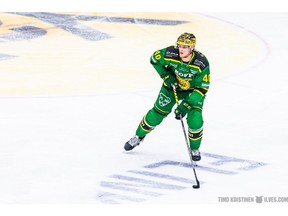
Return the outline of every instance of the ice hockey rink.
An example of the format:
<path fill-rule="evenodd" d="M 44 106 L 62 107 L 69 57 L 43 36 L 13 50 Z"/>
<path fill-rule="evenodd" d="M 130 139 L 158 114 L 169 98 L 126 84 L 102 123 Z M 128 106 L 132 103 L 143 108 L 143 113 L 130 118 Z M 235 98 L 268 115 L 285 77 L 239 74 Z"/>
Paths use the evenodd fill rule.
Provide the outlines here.
<path fill-rule="evenodd" d="M 151 206 L 161 206 L 163 212 L 177 214 L 179 205 L 185 209 L 187 214 L 192 214 L 194 206 L 229 208 L 255 208 L 267 206 L 287 207 L 288 203 L 287 114 L 288 77 L 286 67 L 288 44 L 288 13 L 224 13 L 120 12 L 106 13 L 14 12 L 10 13 L 0 12 L 0 19 L 0 132 L 0 204 L 21 206 L 62 205 L 86 205 L 105 209 L 125 207 L 128 213 L 130 207 L 136 212 Z M 180 122 L 175 119 L 172 112 L 137 148 L 130 152 L 124 152 L 123 145 L 134 133 L 142 117 L 153 105 L 162 82 L 149 62 L 150 55 L 157 50 L 173 44 L 179 35 L 184 32 L 195 33 L 197 40 L 196 48 L 205 54 L 210 62 L 211 86 L 207 94 L 203 112 L 204 120 L 204 133 L 201 147 L 202 159 L 197 165 L 196 170 L 201 186 L 197 191 L 191 187 L 195 182 Z"/>

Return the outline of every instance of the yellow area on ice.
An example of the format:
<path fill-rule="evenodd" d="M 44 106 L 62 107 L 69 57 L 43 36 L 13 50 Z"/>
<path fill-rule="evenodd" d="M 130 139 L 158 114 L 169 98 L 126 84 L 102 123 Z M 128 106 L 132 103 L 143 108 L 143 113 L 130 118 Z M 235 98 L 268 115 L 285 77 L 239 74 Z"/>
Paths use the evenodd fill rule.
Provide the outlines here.
<path fill-rule="evenodd" d="M 87 13 L 83 15 L 89 15 L 109 17 L 136 18 L 141 18 L 163 20 L 171 20 L 190 21 L 186 23 L 177 25 L 153 25 L 110 22 L 89 21 L 77 20 L 81 25 L 89 27 L 112 36 L 112 38 L 96 41 L 89 41 L 49 23 L 40 20 L 36 18 L 5 13 L 0 13 L 0 39 L 14 32 L 10 28 L 25 26 L 32 26 L 45 29 L 47 34 L 38 38 L 26 40 L 0 42 L 0 54 L 16 56 L 7 60 L 0 61 L 0 96 L 4 97 L 15 96 L 75 96 L 101 94 L 158 89 L 162 82 L 157 73 L 150 64 L 149 59 L 154 51 L 174 44 L 178 36 L 184 32 L 191 32 L 197 37 L 196 48 L 207 56 L 210 63 L 211 79 L 216 79 L 231 74 L 243 71 L 257 63 L 263 56 L 264 44 L 255 35 L 236 26 L 220 20 L 202 15 L 186 13 Z"/>

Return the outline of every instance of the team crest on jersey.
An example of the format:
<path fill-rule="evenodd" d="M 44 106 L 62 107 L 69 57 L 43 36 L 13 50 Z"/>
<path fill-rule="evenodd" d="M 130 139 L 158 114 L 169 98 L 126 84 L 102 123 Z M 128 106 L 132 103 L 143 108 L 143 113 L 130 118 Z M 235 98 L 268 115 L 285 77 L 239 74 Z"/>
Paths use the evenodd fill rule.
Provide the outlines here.
<path fill-rule="evenodd" d="M 163 107 L 165 106 L 171 102 L 171 99 L 162 93 L 160 93 L 159 100 L 159 105 Z"/>
<path fill-rule="evenodd" d="M 189 80 L 191 79 L 183 79 L 178 76 L 177 75 L 177 79 L 180 87 L 184 90 L 188 90 L 190 88 L 190 84 Z"/>

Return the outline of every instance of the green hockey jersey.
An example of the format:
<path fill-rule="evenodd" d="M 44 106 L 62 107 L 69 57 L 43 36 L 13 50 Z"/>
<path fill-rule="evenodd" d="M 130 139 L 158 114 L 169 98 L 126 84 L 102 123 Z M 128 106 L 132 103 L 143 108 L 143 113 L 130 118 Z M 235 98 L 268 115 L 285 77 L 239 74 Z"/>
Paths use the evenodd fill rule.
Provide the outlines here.
<path fill-rule="evenodd" d="M 171 46 L 154 52 L 150 59 L 151 63 L 160 76 L 160 77 L 164 77 L 168 73 L 175 74 L 178 82 L 178 91 L 191 91 L 191 93 L 187 99 L 191 104 L 196 104 L 202 100 L 203 100 L 209 88 L 210 82 L 210 72 L 209 63 L 206 57 L 200 52 L 196 50 L 193 50 L 192 57 L 189 62 L 183 62 L 180 57 L 178 48 L 173 47 L 175 46 Z"/>

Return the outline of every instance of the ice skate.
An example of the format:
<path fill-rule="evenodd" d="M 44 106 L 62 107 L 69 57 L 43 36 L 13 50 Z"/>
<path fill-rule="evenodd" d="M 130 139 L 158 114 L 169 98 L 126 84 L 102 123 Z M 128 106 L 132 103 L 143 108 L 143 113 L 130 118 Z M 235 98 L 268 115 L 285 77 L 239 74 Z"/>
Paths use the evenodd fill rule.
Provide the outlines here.
<path fill-rule="evenodd" d="M 201 159 L 201 155 L 199 151 L 200 150 L 191 150 L 192 158 L 193 161 L 200 161 Z"/>
<path fill-rule="evenodd" d="M 137 146 L 143 141 L 144 137 L 140 138 L 139 136 L 135 135 L 129 140 L 129 141 L 125 143 L 124 148 L 126 151 L 130 151 L 131 150 Z"/>

